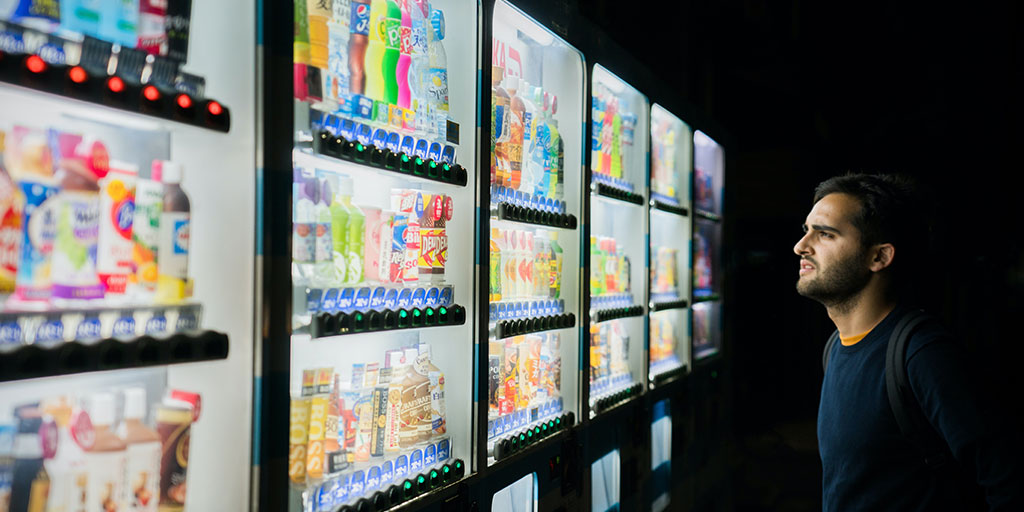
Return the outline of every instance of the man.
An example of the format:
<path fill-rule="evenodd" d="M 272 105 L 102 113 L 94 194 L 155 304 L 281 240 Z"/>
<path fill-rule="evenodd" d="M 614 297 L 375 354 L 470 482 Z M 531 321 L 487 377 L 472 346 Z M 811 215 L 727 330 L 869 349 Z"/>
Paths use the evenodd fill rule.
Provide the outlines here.
<path fill-rule="evenodd" d="M 885 349 L 896 324 L 911 309 L 904 302 L 906 288 L 914 284 L 910 272 L 919 266 L 915 256 L 924 249 L 927 229 L 913 183 L 893 176 L 850 174 L 823 181 L 815 190 L 814 203 L 803 227 L 805 233 L 793 249 L 800 258 L 797 292 L 823 304 L 839 332 L 840 342 L 832 347 L 822 387 L 817 429 L 823 469 L 823 507 L 824 511 L 895 510 L 902 511 L 965 510 L 966 480 L 958 481 L 926 466 L 923 455 L 901 432 L 890 407 L 885 378 Z M 981 403 L 959 346 L 934 321 L 915 331 L 907 347 L 906 366 L 911 387 L 925 417 L 952 454 L 956 466 L 983 487 L 990 510 L 1024 510 L 1020 465 L 1008 430 L 991 420 L 992 411 Z"/>

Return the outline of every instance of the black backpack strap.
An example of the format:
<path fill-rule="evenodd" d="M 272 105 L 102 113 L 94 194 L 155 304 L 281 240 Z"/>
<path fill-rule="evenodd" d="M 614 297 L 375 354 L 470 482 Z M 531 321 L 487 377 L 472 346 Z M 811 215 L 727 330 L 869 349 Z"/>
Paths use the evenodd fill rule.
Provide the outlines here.
<path fill-rule="evenodd" d="M 839 331 L 837 330 L 832 333 L 832 334 L 827 341 L 823 351 L 822 360 L 823 371 L 827 371 L 827 367 L 830 359 L 831 353 L 835 344 L 835 343 L 839 341 Z"/>
<path fill-rule="evenodd" d="M 930 318 L 923 311 L 915 310 L 904 315 L 897 324 L 887 344 L 885 370 L 886 387 L 891 409 L 902 433 L 924 456 L 926 464 L 931 470 L 938 470 L 950 461 L 951 455 L 947 446 L 926 418 L 913 392 L 907 372 L 907 348 L 913 332 Z"/>

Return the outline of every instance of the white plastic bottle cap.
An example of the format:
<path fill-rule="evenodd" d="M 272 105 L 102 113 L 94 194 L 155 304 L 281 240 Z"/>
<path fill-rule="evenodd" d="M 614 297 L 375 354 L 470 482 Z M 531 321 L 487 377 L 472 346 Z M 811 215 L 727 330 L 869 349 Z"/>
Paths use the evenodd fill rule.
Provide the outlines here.
<path fill-rule="evenodd" d="M 113 425 L 115 417 L 115 402 L 114 395 L 110 393 L 98 393 L 92 396 L 91 405 L 90 418 L 94 426 L 109 426 Z"/>
<path fill-rule="evenodd" d="M 125 403 L 124 415 L 125 419 L 144 419 L 146 414 L 146 393 L 144 388 L 140 387 L 129 388 L 124 391 Z"/>
<path fill-rule="evenodd" d="M 162 161 L 162 183 L 181 183 L 183 175 L 183 168 L 181 164 L 169 161 Z"/>

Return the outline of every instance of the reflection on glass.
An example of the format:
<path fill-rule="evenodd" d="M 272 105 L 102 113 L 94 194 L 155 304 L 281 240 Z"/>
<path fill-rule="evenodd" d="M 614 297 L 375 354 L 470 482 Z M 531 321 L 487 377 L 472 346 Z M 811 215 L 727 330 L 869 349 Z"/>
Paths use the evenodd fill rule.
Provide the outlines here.
<path fill-rule="evenodd" d="M 653 501 L 651 507 L 652 512 L 659 512 L 667 509 L 670 502 L 672 437 L 672 421 L 670 411 L 670 400 L 666 399 L 654 404 L 651 427 L 651 480 Z"/>
<path fill-rule="evenodd" d="M 531 473 L 521 478 L 512 484 L 495 493 L 492 498 L 491 512 L 534 512 L 537 508 L 537 482 L 537 477 L 536 473 Z"/>
<path fill-rule="evenodd" d="M 693 359 L 700 359 L 717 353 L 721 348 L 719 317 L 721 306 L 719 302 L 704 302 L 695 304 L 692 309 L 693 315 Z"/>
<path fill-rule="evenodd" d="M 592 512 L 618 511 L 620 504 L 620 452 L 616 449 L 593 463 L 591 468 Z"/>

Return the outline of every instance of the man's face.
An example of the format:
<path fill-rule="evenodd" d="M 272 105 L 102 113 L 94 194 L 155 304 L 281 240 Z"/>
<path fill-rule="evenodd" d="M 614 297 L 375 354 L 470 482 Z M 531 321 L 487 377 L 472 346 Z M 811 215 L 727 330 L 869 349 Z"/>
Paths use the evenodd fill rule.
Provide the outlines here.
<path fill-rule="evenodd" d="M 798 293 L 828 306 L 845 302 L 861 291 L 868 283 L 872 274 L 869 268 L 868 252 L 862 243 L 860 231 L 852 225 L 851 220 L 860 208 L 858 200 L 847 194 L 834 193 L 825 196 L 814 205 L 803 226 L 805 233 L 794 247 L 794 252 L 800 256 L 799 277 L 796 285 Z"/>

